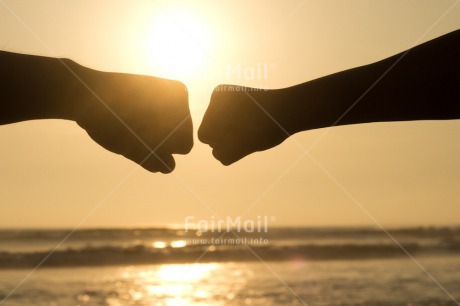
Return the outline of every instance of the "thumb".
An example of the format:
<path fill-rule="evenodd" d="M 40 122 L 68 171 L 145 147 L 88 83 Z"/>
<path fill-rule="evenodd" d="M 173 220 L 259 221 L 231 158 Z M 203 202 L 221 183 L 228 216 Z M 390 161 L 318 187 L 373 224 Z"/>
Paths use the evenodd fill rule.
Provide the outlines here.
<path fill-rule="evenodd" d="M 249 143 L 245 143 L 244 139 L 240 139 L 235 136 L 231 135 L 227 135 L 225 141 L 214 146 L 212 153 L 215 158 L 220 161 L 223 165 L 227 166 L 232 164 L 238 161 L 248 155 L 256 151 L 253 146 Z"/>
<path fill-rule="evenodd" d="M 175 168 L 175 161 L 172 155 L 168 154 L 162 155 L 155 155 L 159 153 L 152 153 L 146 160 L 140 163 L 141 166 L 147 170 L 151 172 L 160 172 L 164 174 L 167 174 L 172 172 Z"/>

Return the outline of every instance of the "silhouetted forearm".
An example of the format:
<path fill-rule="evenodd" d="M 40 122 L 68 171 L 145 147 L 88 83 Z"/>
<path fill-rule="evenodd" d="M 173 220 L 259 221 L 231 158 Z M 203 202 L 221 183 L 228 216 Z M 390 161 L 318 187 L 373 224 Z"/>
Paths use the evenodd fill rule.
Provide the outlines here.
<path fill-rule="evenodd" d="M 147 76 L 99 71 L 84 67 L 68 59 L 60 59 L 0 52 L 0 124 L 5 124 L 34 119 L 66 119 L 73 120 L 88 133 L 91 138 L 100 145 L 110 151 L 124 156 L 150 171 L 168 173 L 175 168 L 174 154 L 187 154 L 193 146 L 193 127 L 188 104 L 188 95 L 184 84 L 177 81 Z"/>
<path fill-rule="evenodd" d="M 73 119 L 79 102 L 83 100 L 83 96 L 88 94 L 83 90 L 85 89 L 75 76 L 71 73 L 67 67 L 75 69 L 80 66 L 70 60 L 18 54 L 6 52 L 0 52 L 0 124 L 7 124 L 26 120 L 55 118 L 60 119 Z"/>
<path fill-rule="evenodd" d="M 281 120 L 291 134 L 305 130 L 326 127 L 333 125 L 340 125 L 373 122 L 415 120 L 460 119 L 460 31 L 456 31 L 413 48 L 401 59 L 402 53 L 376 63 L 338 73 L 289 88 L 269 92 L 270 98 L 280 101 Z M 382 80 L 376 81 L 383 76 Z"/>

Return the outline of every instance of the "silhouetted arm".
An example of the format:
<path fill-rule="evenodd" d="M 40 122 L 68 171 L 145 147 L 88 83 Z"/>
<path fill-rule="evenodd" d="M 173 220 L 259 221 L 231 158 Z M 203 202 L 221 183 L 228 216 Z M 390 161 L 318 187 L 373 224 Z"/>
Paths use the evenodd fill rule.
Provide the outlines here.
<path fill-rule="evenodd" d="M 77 108 L 80 99 L 87 95 L 83 87 L 78 81 L 58 59 L 12 53 L 0 51 L 0 124 L 7 124 L 26 120 L 55 118 L 58 119 L 75 119 L 74 114 Z M 65 64 L 75 69 L 77 65 L 73 62 L 67 59 L 61 59 Z"/>
<path fill-rule="evenodd" d="M 389 121 L 456 119 L 460 119 L 460 31 L 456 31 L 415 47 L 405 54 L 401 53 L 376 63 L 334 74 L 274 93 L 273 98 L 286 102 L 280 102 L 281 112 L 285 112 L 287 117 L 283 119 L 290 133 L 336 125 Z"/>
<path fill-rule="evenodd" d="M 222 85 L 216 88 L 199 130 L 200 140 L 213 146 L 213 155 L 224 164 L 228 165 L 254 152 L 268 149 L 279 144 L 292 134 L 302 131 L 339 125 L 389 121 L 418 120 L 460 119 L 460 31 L 456 31 L 415 47 L 405 54 L 401 53 L 378 62 L 327 76 L 289 88 L 266 91 L 228 85 Z"/>
<path fill-rule="evenodd" d="M 70 60 L 0 52 L 0 125 L 35 119 L 66 119 L 75 121 L 84 128 L 92 139 L 105 148 L 115 153 L 120 154 L 141 165 L 149 171 L 168 173 L 174 169 L 175 163 L 172 154 L 187 154 L 193 146 L 193 131 L 188 102 L 188 95 L 185 85 L 177 81 L 145 76 L 97 71 L 82 66 Z"/>

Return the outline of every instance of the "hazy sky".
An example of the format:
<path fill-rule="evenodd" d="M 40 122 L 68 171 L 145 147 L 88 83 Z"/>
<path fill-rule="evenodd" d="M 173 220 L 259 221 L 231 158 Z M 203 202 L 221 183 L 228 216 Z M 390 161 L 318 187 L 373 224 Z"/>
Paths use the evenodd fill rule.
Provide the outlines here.
<path fill-rule="evenodd" d="M 191 155 L 177 157 L 177 170 L 171 175 L 150 174 L 130 161 L 106 151 L 95 143 L 73 121 L 45 120 L 0 126 L 0 227 L 72 227 L 84 220 L 83 226 L 152 226 L 183 223 L 186 216 L 193 216 L 197 219 L 209 219 L 213 216 L 236 217 L 251 207 L 245 218 L 267 215 L 277 217 L 272 225 L 328 226 L 335 225 L 374 225 L 374 219 L 386 226 L 458 224 L 460 213 L 460 121 L 365 124 L 312 131 L 299 134 L 272 150 L 252 155 L 229 167 L 224 167 L 212 157 L 210 149 L 197 141 Z M 213 88 L 220 83 L 277 88 L 286 87 L 349 68 L 374 62 L 404 50 L 418 41 L 422 42 L 460 28 L 460 3 L 439 21 L 455 0 L 271 1 L 155 1 L 134 1 L 0 0 L 0 48 L 8 51 L 66 57 L 95 69 L 145 74 L 180 79 L 188 84 L 195 129 L 199 126 Z M 302 153 L 296 143 L 307 147 L 320 139 L 310 151 L 321 166 L 306 157 L 293 164 Z M 237 74 L 238 66 L 249 74 L 267 66 L 259 79 L 256 72 L 254 80 Z M 182 29 L 195 32 L 193 42 Z M 233 69 L 228 78 L 225 72 L 229 65 Z M 182 66 L 171 66 L 171 57 Z"/>

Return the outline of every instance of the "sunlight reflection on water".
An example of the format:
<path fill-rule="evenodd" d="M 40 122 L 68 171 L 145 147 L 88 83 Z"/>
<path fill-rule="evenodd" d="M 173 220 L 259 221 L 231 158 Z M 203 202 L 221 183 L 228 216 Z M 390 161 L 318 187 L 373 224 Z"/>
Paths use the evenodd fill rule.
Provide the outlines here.
<path fill-rule="evenodd" d="M 125 284 L 131 287 L 126 293 L 118 292 L 117 296 L 129 295 L 127 300 L 136 301 L 142 301 L 143 304 L 148 303 L 155 303 L 156 306 L 160 300 L 162 305 L 224 305 L 236 295 L 236 287 L 224 286 L 225 280 L 230 274 L 235 278 L 240 278 L 239 283 L 245 283 L 244 277 L 249 273 L 239 269 L 229 269 L 227 265 L 215 263 L 207 264 L 176 264 L 147 267 L 141 269 L 132 267 L 120 269 L 122 278 L 126 280 Z M 119 299 L 114 299 L 109 302 L 109 306 L 115 306 L 119 305 Z M 127 287 L 120 287 L 120 291 L 125 291 Z M 219 301 L 223 296 L 225 300 Z"/>
<path fill-rule="evenodd" d="M 236 306 L 247 305 L 256 306 L 303 305 L 302 301 L 313 306 L 373 305 L 380 306 L 450 306 L 456 304 L 417 267 L 408 259 L 392 259 L 357 261 L 305 261 L 298 257 L 289 262 L 249 263 L 245 262 L 179 264 L 132 266 L 93 267 L 48 269 L 38 270 L 27 280 L 7 302 L 5 306 L 35 305 L 40 306 L 119 306 L 183 305 L 200 306 L 221 305 Z M 460 300 L 460 257 L 435 257 L 431 258 L 420 258 L 421 262 L 450 293 Z M 0 270 L 0 297 L 10 291 L 29 271 L 25 270 Z"/>

